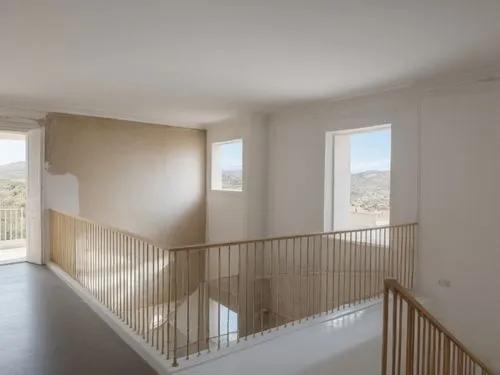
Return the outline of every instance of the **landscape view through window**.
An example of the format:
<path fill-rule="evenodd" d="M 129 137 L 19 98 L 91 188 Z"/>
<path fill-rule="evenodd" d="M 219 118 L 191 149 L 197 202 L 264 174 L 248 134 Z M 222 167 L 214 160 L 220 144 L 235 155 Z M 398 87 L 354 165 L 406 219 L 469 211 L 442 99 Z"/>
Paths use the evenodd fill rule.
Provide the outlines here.
<path fill-rule="evenodd" d="M 351 193 L 350 200 L 351 218 L 354 226 L 358 227 L 380 225 L 388 225 L 390 220 L 390 196 L 391 140 L 391 128 L 382 128 L 384 129 L 357 133 L 353 133 L 350 137 L 351 149 Z"/>
<path fill-rule="evenodd" d="M 231 142 L 220 144 L 220 160 L 222 172 L 222 190 L 232 190 L 241 191 L 243 188 L 242 176 L 243 172 L 243 144 L 242 140 L 237 140 Z"/>
<path fill-rule="evenodd" d="M 21 138 L 17 139 L 8 139 L 9 135 L 4 134 L 0 134 L 0 263 L 8 262 L 21 259 L 26 256 L 26 201 L 27 197 L 26 180 L 25 140 Z"/>

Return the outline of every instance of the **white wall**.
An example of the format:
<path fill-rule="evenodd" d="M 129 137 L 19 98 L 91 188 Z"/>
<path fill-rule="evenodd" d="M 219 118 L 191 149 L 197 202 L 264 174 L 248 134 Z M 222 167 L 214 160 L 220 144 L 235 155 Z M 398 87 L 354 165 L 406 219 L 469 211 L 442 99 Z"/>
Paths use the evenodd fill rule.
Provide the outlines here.
<path fill-rule="evenodd" d="M 417 221 L 418 135 L 417 95 L 413 92 L 402 91 L 340 102 L 328 102 L 287 109 L 274 114 L 270 119 L 268 202 L 269 206 L 268 229 L 270 235 L 280 235 L 322 231 L 324 223 L 324 190 L 325 136 L 326 132 L 360 128 L 386 124 L 392 124 L 392 155 L 391 178 L 394 182 L 391 188 L 391 219 L 393 223 L 413 222 Z"/>
<path fill-rule="evenodd" d="M 241 115 L 223 122 L 210 125 L 207 132 L 207 242 L 230 241 L 251 238 L 259 238 L 266 235 L 267 171 L 266 161 L 267 157 L 267 127 L 264 117 L 257 115 L 249 116 Z M 211 189 L 212 143 L 226 141 L 243 138 L 243 192 L 219 191 Z"/>
<path fill-rule="evenodd" d="M 333 226 L 327 230 L 339 230 L 352 229 L 349 227 L 351 188 L 351 139 L 349 134 L 343 135 L 333 135 L 334 139 L 333 143 L 333 167 L 330 171 L 325 168 L 326 179 L 333 179 L 333 189 L 326 189 L 324 193 L 324 202 L 330 201 L 328 195 L 334 195 L 332 208 L 333 212 Z M 328 154 L 331 150 L 325 149 Z M 332 136 L 330 133 L 328 137 Z M 327 175 L 334 174 L 331 176 Z"/>
<path fill-rule="evenodd" d="M 425 95 L 421 104 L 421 155 L 420 260 L 418 264 L 419 288 L 423 294 L 434 300 L 437 314 L 484 359 L 500 370 L 500 359 L 498 355 L 498 339 L 500 335 L 500 239 L 497 231 L 500 224 L 500 118 L 500 83 L 483 83 L 441 89 Z M 452 287 L 444 288 L 437 284 L 440 279 L 450 280 Z"/>
<path fill-rule="evenodd" d="M 324 222 L 324 187 L 325 133 L 329 131 L 352 129 L 383 124 L 392 124 L 391 208 L 391 223 L 420 222 L 420 249 L 417 261 L 417 291 L 433 300 L 433 311 L 441 319 L 481 357 L 499 369 L 500 365 L 496 340 L 500 337 L 500 271 L 500 239 L 496 231 L 500 221 L 500 166 L 500 83 L 475 81 L 442 88 L 427 89 L 423 88 L 401 89 L 370 96 L 336 102 L 323 102 L 279 111 L 270 117 L 268 197 L 269 206 L 268 231 L 270 235 L 278 235 L 322 231 Z M 441 287 L 438 283 L 441 278 L 451 281 L 451 288 Z"/>

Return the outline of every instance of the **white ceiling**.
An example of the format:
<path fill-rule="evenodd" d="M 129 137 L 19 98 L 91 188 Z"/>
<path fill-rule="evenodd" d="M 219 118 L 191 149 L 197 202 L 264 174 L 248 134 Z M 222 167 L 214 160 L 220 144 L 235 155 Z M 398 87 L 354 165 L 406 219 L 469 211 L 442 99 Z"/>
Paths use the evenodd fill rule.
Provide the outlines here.
<path fill-rule="evenodd" d="M 324 98 L 330 98 L 407 83 L 426 76 L 483 63 L 500 57 L 500 0 L 489 0 L 197 0 L 0 0 L 0 104 L 37 110 L 88 114 L 188 126 L 195 126 L 220 119 L 239 111 L 259 109 Z"/>

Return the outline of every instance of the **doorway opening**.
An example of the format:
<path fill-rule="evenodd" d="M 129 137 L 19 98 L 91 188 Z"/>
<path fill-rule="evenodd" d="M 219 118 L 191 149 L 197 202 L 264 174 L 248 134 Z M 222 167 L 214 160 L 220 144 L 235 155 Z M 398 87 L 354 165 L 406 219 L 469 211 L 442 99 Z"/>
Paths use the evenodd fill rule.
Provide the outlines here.
<path fill-rule="evenodd" d="M 26 138 L 24 134 L 20 133 L 0 132 L 0 264 L 4 264 L 25 261 L 27 253 L 27 222 L 26 218 L 27 198 L 27 174 L 26 151 Z"/>

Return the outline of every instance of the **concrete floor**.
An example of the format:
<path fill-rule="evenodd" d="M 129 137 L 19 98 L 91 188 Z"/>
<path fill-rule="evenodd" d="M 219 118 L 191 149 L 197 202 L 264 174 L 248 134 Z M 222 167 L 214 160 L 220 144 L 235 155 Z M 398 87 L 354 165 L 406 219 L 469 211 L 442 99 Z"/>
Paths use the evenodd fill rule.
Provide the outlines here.
<path fill-rule="evenodd" d="M 85 374 L 100 375 L 144 375 L 157 373 L 145 362 L 102 321 L 76 294 L 45 267 L 21 263 L 0 266 L 0 375 L 81 375 Z"/>

